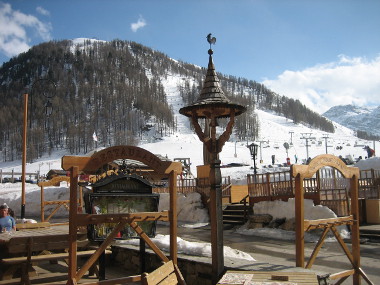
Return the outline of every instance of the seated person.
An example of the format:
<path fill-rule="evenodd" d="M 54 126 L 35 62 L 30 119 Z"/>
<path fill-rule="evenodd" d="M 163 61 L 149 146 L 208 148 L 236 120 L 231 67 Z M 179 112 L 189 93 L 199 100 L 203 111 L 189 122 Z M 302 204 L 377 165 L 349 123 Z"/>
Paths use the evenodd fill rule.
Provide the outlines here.
<path fill-rule="evenodd" d="M 10 230 L 16 230 L 16 224 L 15 219 L 8 214 L 8 209 L 9 209 L 8 205 L 4 203 L 5 204 L 0 205 L 0 233 L 12 231 Z"/>

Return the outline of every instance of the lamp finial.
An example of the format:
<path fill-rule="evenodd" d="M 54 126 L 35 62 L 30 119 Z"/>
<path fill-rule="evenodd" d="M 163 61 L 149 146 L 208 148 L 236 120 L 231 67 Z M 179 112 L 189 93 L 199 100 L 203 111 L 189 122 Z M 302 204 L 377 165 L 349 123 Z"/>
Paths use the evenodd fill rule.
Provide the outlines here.
<path fill-rule="evenodd" d="M 211 45 L 216 43 L 216 38 L 211 36 L 213 35 L 210 33 L 209 33 L 206 38 L 207 38 L 208 43 L 210 44 L 210 48 L 209 53 L 210 55 L 210 50 L 212 55 L 212 52 Z"/>

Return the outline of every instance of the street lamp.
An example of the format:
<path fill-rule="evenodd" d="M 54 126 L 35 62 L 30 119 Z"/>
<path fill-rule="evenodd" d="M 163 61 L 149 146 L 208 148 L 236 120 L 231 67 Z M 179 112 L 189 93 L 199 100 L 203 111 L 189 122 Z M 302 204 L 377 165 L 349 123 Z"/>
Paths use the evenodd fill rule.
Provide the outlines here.
<path fill-rule="evenodd" d="M 27 141 L 27 127 L 28 105 L 28 93 L 24 93 L 24 107 L 23 130 L 23 143 L 22 166 L 22 184 L 21 207 L 21 219 L 25 218 L 25 192 L 26 184 L 25 186 L 26 180 L 26 163 Z M 55 96 L 55 91 L 56 87 L 55 83 L 50 79 L 46 78 L 37 79 L 32 85 L 31 90 L 32 95 L 36 90 L 39 91 L 41 90 L 42 95 L 48 100 L 45 106 L 45 115 L 50 116 L 52 112 L 52 104 L 49 100 Z"/>
<path fill-rule="evenodd" d="M 49 98 L 45 105 L 45 113 L 46 117 L 50 118 L 49 117 L 51 116 L 53 109 L 51 101 L 50 102 Z"/>
<path fill-rule="evenodd" d="M 257 170 L 256 167 L 256 161 L 258 148 L 258 144 L 253 143 L 247 146 L 248 147 L 252 158 L 254 163 L 254 173 L 256 179 Z"/>
<path fill-rule="evenodd" d="M 245 107 L 241 105 L 232 103 L 224 94 L 219 84 L 212 58 L 213 51 L 210 43 L 208 68 L 202 91 L 196 102 L 191 105 L 180 108 L 179 113 L 190 118 L 193 124 L 195 131 L 199 138 L 204 144 L 205 148 L 210 156 L 210 171 L 209 175 L 210 183 L 210 210 L 211 232 L 212 262 L 212 273 L 213 283 L 215 284 L 221 276 L 224 270 L 223 241 L 222 199 L 221 198 L 221 176 L 219 155 L 225 143 L 231 135 L 236 116 L 241 114 L 246 111 Z M 218 138 L 216 136 L 217 118 L 225 118 L 229 119 L 226 129 Z M 201 130 L 198 120 L 203 118 L 208 125 L 205 127 L 205 131 Z"/>

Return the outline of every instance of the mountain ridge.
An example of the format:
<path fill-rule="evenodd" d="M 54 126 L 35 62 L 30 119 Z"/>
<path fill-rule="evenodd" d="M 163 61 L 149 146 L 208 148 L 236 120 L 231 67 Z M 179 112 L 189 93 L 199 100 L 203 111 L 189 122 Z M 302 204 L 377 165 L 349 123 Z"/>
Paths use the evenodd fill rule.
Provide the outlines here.
<path fill-rule="evenodd" d="M 373 126 L 380 126 L 380 106 L 371 108 L 367 107 L 361 107 L 350 104 L 344 105 L 335 106 L 326 111 L 322 115 L 331 120 L 351 129 L 355 131 L 364 132 L 371 135 L 380 136 L 380 129 Z"/>
<path fill-rule="evenodd" d="M 21 95 L 28 86 L 33 105 L 30 111 L 28 137 L 28 152 L 30 160 L 36 159 L 44 153 L 63 148 L 68 149 L 72 154 L 86 152 L 94 147 L 93 133 L 96 132 L 98 139 L 97 145 L 105 147 L 118 144 L 126 144 L 133 145 L 145 137 L 159 138 L 175 132 L 179 126 L 176 114 L 178 107 L 193 103 L 198 98 L 205 77 L 206 69 L 187 63 L 171 59 L 163 53 L 134 42 L 115 40 L 109 42 L 87 39 L 81 39 L 74 42 L 70 40 L 46 42 L 33 47 L 29 51 L 11 59 L 0 68 L 0 100 L 3 104 L 0 109 L 3 115 L 0 119 L 0 142 L 1 158 L 6 161 L 20 158 L 22 130 Z M 248 111 L 236 119 L 234 134 L 241 140 L 258 138 L 259 124 L 254 109 L 266 110 L 280 114 L 295 124 L 302 123 L 329 133 L 334 133 L 334 126 L 330 121 L 309 109 L 299 101 L 276 94 L 262 84 L 243 78 L 217 73 L 221 87 L 231 100 L 247 107 Z M 33 92 L 33 85 L 42 78 L 56 82 L 56 91 L 52 100 L 54 112 L 47 118 L 42 111 L 45 107 L 45 99 L 42 92 Z M 163 85 L 171 74 L 176 81 L 168 88 Z M 176 98 L 169 98 L 166 88 L 174 89 Z M 208 61 L 208 56 L 205 50 L 205 65 Z M 174 108 L 169 99 L 176 104 Z M 221 128 L 226 123 L 221 121 Z"/>

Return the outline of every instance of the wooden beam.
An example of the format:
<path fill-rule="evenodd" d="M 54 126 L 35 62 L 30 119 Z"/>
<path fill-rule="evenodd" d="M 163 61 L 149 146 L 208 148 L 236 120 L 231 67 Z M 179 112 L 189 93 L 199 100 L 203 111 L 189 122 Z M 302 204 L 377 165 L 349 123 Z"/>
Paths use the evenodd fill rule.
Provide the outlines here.
<path fill-rule="evenodd" d="M 162 261 L 166 262 L 170 261 L 169 260 L 164 254 L 154 243 L 138 225 L 134 222 L 132 222 L 131 224 L 130 222 L 131 229 L 132 227 L 135 231 L 148 245 L 161 259 Z"/>
<path fill-rule="evenodd" d="M 296 267 L 304 267 L 304 225 L 303 227 L 304 219 L 304 197 L 303 182 L 303 178 L 299 173 L 295 178 L 295 185 L 296 189 L 295 194 L 295 213 L 296 235 Z"/>
<path fill-rule="evenodd" d="M 74 166 L 70 168 L 70 201 L 69 222 L 70 220 L 69 227 L 69 261 L 68 276 L 68 280 L 72 282 L 76 282 L 75 276 L 77 265 L 77 226 L 76 222 L 77 208 L 77 194 L 78 172 L 78 167 Z"/>
<path fill-rule="evenodd" d="M 64 181 L 68 183 L 70 182 L 70 177 L 68 176 L 58 176 L 54 177 L 50 180 L 46 181 L 42 181 L 37 184 L 38 186 L 43 187 L 50 186 L 54 186 L 58 183 Z"/>
<path fill-rule="evenodd" d="M 154 154 L 144 149 L 134 146 L 114 146 L 95 153 L 90 157 L 86 156 L 66 156 L 62 157 L 61 165 L 63 170 L 68 170 L 74 165 L 78 167 L 79 171 L 89 174 L 94 174 L 104 165 L 118 159 L 130 159 L 142 162 L 152 168 L 156 172 L 162 174 L 168 174 L 172 171 L 177 171 L 179 174 L 182 170 L 182 165 L 180 162 L 162 161 Z"/>
<path fill-rule="evenodd" d="M 170 227 L 170 254 L 172 261 L 173 259 L 174 264 L 177 264 L 177 173 L 178 172 L 172 171 L 169 178 L 170 180 L 170 209 L 169 213 Z"/>
<path fill-rule="evenodd" d="M 304 220 L 304 230 L 306 231 L 318 228 L 325 227 L 331 227 L 335 225 L 349 224 L 353 224 L 354 218 L 351 214 L 351 216 L 324 219 L 310 220 Z"/>
<path fill-rule="evenodd" d="M 323 244 L 329 230 L 330 229 L 326 227 L 323 232 L 318 241 L 318 242 L 315 247 L 309 260 L 305 268 L 306 268 L 310 269 L 312 266 Z"/>
<path fill-rule="evenodd" d="M 131 213 L 109 214 L 100 214 L 102 215 L 94 214 L 77 214 L 77 226 L 85 226 L 91 224 L 95 225 L 105 223 L 118 223 L 124 221 L 128 222 L 126 223 L 145 221 L 158 221 L 156 220 L 165 221 L 169 221 L 169 211 L 163 211 L 161 212 L 149 212 Z"/>
<path fill-rule="evenodd" d="M 319 155 L 312 159 L 308 165 L 292 165 L 291 170 L 293 178 L 299 173 L 303 174 L 304 178 L 310 178 L 320 169 L 326 166 L 329 166 L 337 169 L 341 172 L 344 177 L 348 178 L 352 178 L 354 175 L 359 176 L 359 169 L 355 167 L 347 167 L 345 163 L 338 157 L 330 154 L 322 154 L 324 155 Z"/>

